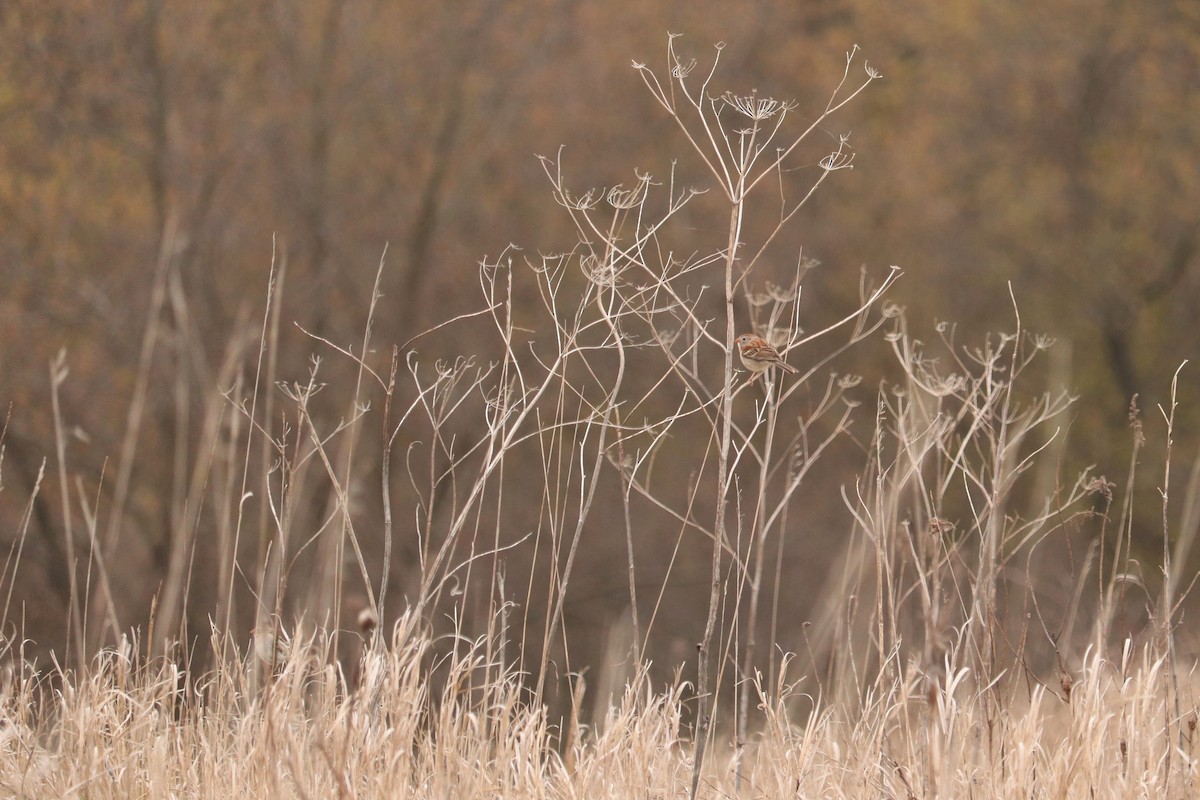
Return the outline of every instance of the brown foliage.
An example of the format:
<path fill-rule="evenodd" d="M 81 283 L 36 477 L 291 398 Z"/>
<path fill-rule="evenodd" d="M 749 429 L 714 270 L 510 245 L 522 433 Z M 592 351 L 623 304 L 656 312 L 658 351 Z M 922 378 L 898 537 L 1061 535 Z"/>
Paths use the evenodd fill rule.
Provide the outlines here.
<path fill-rule="evenodd" d="M 304 383 L 309 353 L 322 349 L 291 323 L 337 343 L 358 342 L 380 254 L 388 246 L 373 339 L 382 354 L 434 323 L 477 307 L 477 262 L 515 242 L 530 253 L 572 248 L 576 233 L 553 203 L 533 152 L 553 155 L 563 143 L 573 185 L 616 185 L 636 166 L 665 176 L 673 158 L 681 184 L 699 183 L 705 174 L 645 93 L 628 62 L 663 63 L 663 32 L 678 29 L 697 56 L 726 39 L 724 86 L 795 98 L 802 110 L 823 105 L 851 43 L 860 43 L 887 79 L 825 137 L 852 130 L 856 169 L 832 184 L 772 246 L 755 281 L 790 278 L 802 250 L 829 265 L 808 276 L 812 330 L 829 323 L 857 296 L 856 266 L 902 264 L 909 275 L 896 291 L 913 318 L 963 319 L 963 339 L 1011 319 L 1005 283 L 1013 282 L 1027 329 L 1047 331 L 1068 344 L 1053 380 L 1101 399 L 1080 417 L 1068 463 L 1098 461 L 1119 473 L 1129 396 L 1140 391 L 1151 409 L 1164 375 L 1198 346 L 1192 312 L 1198 282 L 1195 208 L 1200 207 L 1199 22 L 1187 4 L 1164 4 L 1153 14 L 1134 3 L 1061 0 L 1032 9 L 967 2 L 882 5 L 868 2 L 784 3 L 524 3 L 310 2 L 89 2 L 20 0 L 0 6 L 0 401 L 14 408 L 4 464 L 3 543 L 12 546 L 42 458 L 55 458 L 47 365 L 64 347 L 70 375 L 59 388 L 65 430 L 69 497 L 95 508 L 121 626 L 140 623 L 176 562 L 210 575 L 240 509 L 252 523 L 238 547 L 248 564 L 267 560 L 258 530 L 269 522 L 260 489 L 240 507 L 240 489 L 206 445 L 237 416 L 216 389 L 241 399 L 251 383 L 273 249 L 283 274 L 276 353 L 263 379 Z M 69 594 L 58 480 L 52 468 L 33 506 L 18 598 L 27 607 L 27 634 L 58 647 Z M 616 535 L 588 544 L 587 563 L 616 565 L 582 577 L 571 613 L 582 640 L 594 639 L 624 607 L 624 542 Z M 481 326 L 423 340 L 422 359 L 499 356 Z M 791 551 L 790 602 L 807 609 L 824 565 Z M 297 528 L 315 532 L 328 522 L 334 490 L 313 477 Z M 681 614 L 659 656 L 673 665 L 699 638 L 700 612 Z M 221 589 L 199 581 L 186 611 L 191 632 L 205 632 Z M 724 232 L 720 210 L 702 200 L 689 209 L 688 229 L 706 243 Z M 804 510 L 814 530 L 845 519 L 837 489 L 847 475 L 828 475 L 828 503 Z M 707 560 L 683 558 L 679 607 L 707 582 Z M 537 529 L 540 498 L 509 504 L 511 531 Z M 318 392 L 309 412 L 332 429 L 351 412 Z M 328 358 L 320 380 L 343 385 L 357 379 L 353 362 Z M 638 542 L 646 561 L 670 558 L 671 534 Z M 599 528 L 623 530 L 614 478 Z M 397 479 L 395 505 L 409 516 L 418 499 Z M 516 315 L 537 307 L 534 289 L 517 287 Z M 748 219 L 748 239 L 775 226 L 769 213 Z M 882 373 L 884 356 L 863 355 L 859 372 Z M 397 541 L 396 563 L 412 564 L 416 545 Z M 307 552 L 299 576 L 331 568 Z M 236 611 L 243 632 L 255 616 L 246 598 Z M 691 477 L 682 465 L 667 480 L 685 490 Z M 273 456 L 256 448 L 251 456 L 265 472 Z M 120 459 L 135 430 L 136 459 Z M 1180 422 L 1179 451 L 1195 450 Z M 821 146 L 800 168 L 814 170 Z"/>

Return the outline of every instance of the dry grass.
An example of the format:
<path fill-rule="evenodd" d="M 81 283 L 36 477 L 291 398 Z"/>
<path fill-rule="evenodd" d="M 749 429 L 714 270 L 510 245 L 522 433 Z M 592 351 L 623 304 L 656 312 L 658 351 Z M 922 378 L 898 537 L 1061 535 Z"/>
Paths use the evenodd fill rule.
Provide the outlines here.
<path fill-rule="evenodd" d="M 5 680 L 0 736 L 0 790 L 13 797 L 165 798 L 180 797 L 530 798 L 681 797 L 689 792 L 693 752 L 681 715 L 681 687 L 656 692 L 635 680 L 595 726 L 559 731 L 533 703 L 519 676 L 487 662 L 482 641 L 447 660 L 430 663 L 431 641 L 404 619 L 390 644 L 367 649 L 357 689 L 326 660 L 327 638 L 315 637 L 291 648 L 271 679 L 256 690 L 254 676 L 264 665 L 255 659 L 229 662 L 202 676 L 185 676 L 175 663 L 135 664 L 128 648 L 98 654 L 85 674 L 42 678 L 20 669 Z M 1192 797 L 1195 787 L 1194 715 L 1179 746 L 1162 657 L 1129 646 L 1118 663 L 1090 655 L 1080 667 L 1069 694 L 1037 685 L 1018 701 L 993 708 L 983 690 L 965 673 L 937 683 L 909 664 L 898 681 L 871 686 L 857 709 L 777 687 L 755 693 L 764 719 L 742 759 L 740 782 L 732 770 L 735 754 L 728 744 L 714 746 L 702 779 L 704 797 L 1055 797 Z"/>

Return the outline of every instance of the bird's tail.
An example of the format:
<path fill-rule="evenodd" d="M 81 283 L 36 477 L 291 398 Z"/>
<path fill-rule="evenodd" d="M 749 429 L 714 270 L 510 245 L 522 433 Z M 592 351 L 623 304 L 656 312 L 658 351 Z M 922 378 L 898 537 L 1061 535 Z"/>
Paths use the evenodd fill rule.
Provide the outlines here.
<path fill-rule="evenodd" d="M 778 363 L 783 370 L 789 374 L 797 374 L 797 369 L 784 361 L 780 360 Z"/>

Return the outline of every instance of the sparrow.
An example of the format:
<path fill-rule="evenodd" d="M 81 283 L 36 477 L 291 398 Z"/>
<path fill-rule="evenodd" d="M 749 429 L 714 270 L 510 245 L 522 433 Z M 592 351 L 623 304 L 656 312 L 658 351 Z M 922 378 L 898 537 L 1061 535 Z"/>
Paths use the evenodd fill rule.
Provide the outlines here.
<path fill-rule="evenodd" d="M 797 370 L 785 362 L 777 350 L 761 337 L 747 333 L 739 336 L 736 341 L 743 366 L 753 374 L 752 381 L 772 366 L 778 366 L 789 374 L 795 374 Z"/>

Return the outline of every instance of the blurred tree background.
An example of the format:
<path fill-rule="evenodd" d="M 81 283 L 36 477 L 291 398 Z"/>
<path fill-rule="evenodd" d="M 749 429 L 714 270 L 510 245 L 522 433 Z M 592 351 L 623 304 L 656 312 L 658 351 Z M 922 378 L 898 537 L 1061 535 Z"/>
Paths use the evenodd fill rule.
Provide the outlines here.
<path fill-rule="evenodd" d="M 686 35 L 679 47 L 705 61 L 725 41 L 716 93 L 729 89 L 796 101 L 801 119 L 822 109 L 854 43 L 884 78 L 818 135 L 811 165 L 849 131 L 855 166 L 834 176 L 772 248 L 753 280 L 786 282 L 802 253 L 822 262 L 804 284 L 814 327 L 845 312 L 857 296 L 860 267 L 879 274 L 895 263 L 906 273 L 890 296 L 932 340 L 935 321 L 948 320 L 964 344 L 1013 325 L 1010 281 L 1025 328 L 1057 337 L 1045 379 L 1080 394 L 1061 468 L 1064 483 L 1087 464 L 1120 482 L 1132 448 L 1127 416 L 1133 395 L 1144 410 L 1163 402 L 1176 366 L 1199 355 L 1200 328 L 1192 324 L 1200 282 L 1200 5 L 1184 2 L 1061 0 L 1031 5 L 945 0 L 904 3 L 826 0 L 751 3 L 542 0 L 429 3 L 401 0 L 9 0 L 0 6 L 0 402 L 12 408 L 5 446 L 0 536 L 10 553 L 44 457 L 48 474 L 33 507 L 15 595 L 30 638 L 59 647 L 70 594 L 48 366 L 61 349 L 70 372 L 58 390 L 67 440 L 68 495 L 97 507 L 119 624 L 141 625 L 177 554 L 171 531 L 194 527 L 193 569 L 203 570 L 221 526 L 186 502 L 206 419 L 202 398 L 233 383 L 225 364 L 256 347 L 272 256 L 286 263 L 277 378 L 303 381 L 315 343 L 291 323 L 337 343 L 359 342 L 378 261 L 388 245 L 375 338 L 381 353 L 443 319 L 479 308 L 478 263 L 514 243 L 526 253 L 571 249 L 575 235 L 534 155 L 562 153 L 573 187 L 611 186 L 647 169 L 663 180 L 675 158 L 680 179 L 704 186 L 704 174 L 646 91 L 630 61 L 664 68 L 667 31 Z M 627 580 L 614 513 L 597 517 L 584 542 L 588 574 L 572 592 L 567 616 L 583 642 L 598 641 L 627 603 Z M 812 506 L 788 560 L 794 620 L 803 621 L 827 567 L 812 544 L 838 537 L 847 517 L 836 489 L 854 476 L 831 468 L 827 507 Z M 683 565 L 667 636 L 654 654 L 667 670 L 689 657 L 703 622 L 705 560 L 700 552 L 693 571 Z M 1199 364 L 1184 369 L 1175 456 L 1182 484 L 1197 457 Z M 149 317 L 160 320 L 130 474 L 120 475 Z M 463 331 L 421 340 L 421 359 L 495 356 Z M 855 352 L 867 404 L 891 357 L 883 343 Z M 197 581 L 187 608 L 191 631 L 204 631 L 218 599 L 216 583 Z M 647 523 L 638 540 L 647 562 L 669 559 L 676 525 Z M 700 250 L 722 238 L 727 222 L 701 207 L 690 212 Z M 1161 425 L 1142 457 L 1141 479 L 1153 488 L 1161 475 Z M 327 358 L 322 381 L 353 381 L 353 366 Z M 406 549 L 401 541 L 391 568 L 403 600 Z M 1159 542 L 1154 508 L 1146 508 L 1145 542 Z M 154 294 L 164 259 L 173 265 L 158 301 Z M 244 630 L 254 622 L 248 603 L 235 612 Z M 347 411 L 332 401 L 322 412 L 334 421 Z M 314 494 L 312 516 L 320 520 L 327 498 Z M 398 487 L 396 518 L 412 518 Z"/>

